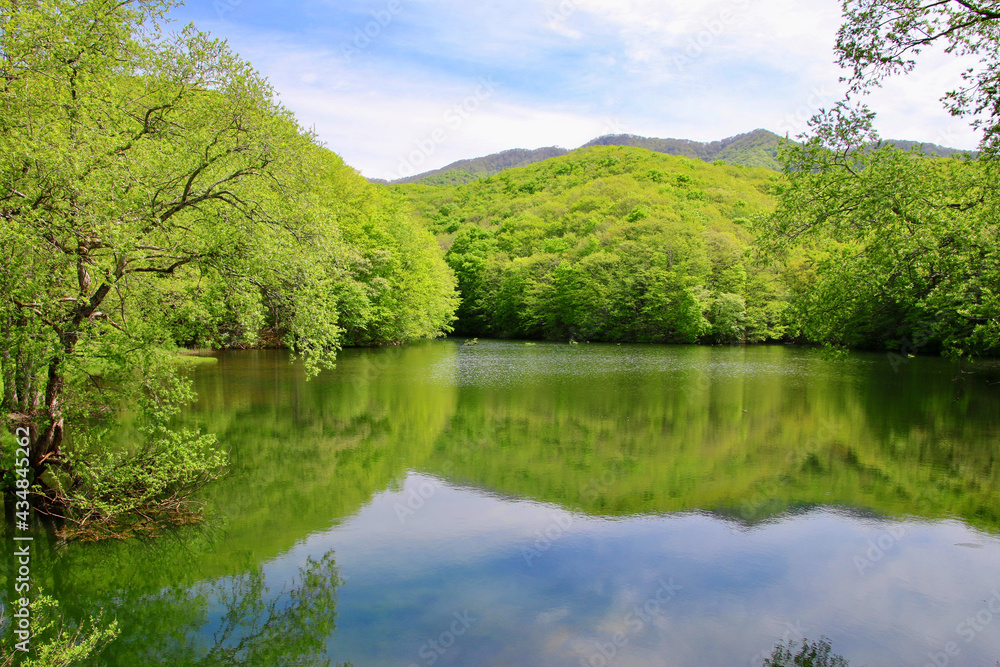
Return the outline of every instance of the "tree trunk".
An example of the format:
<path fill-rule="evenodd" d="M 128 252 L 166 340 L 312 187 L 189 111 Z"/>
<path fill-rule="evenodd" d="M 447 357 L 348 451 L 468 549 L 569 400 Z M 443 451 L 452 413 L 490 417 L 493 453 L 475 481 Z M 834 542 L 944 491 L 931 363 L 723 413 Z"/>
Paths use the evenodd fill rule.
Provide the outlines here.
<path fill-rule="evenodd" d="M 50 361 L 46 388 L 44 410 L 40 416 L 45 416 L 47 422 L 40 433 L 36 427 L 35 432 L 39 434 L 33 441 L 30 447 L 30 462 L 37 480 L 47 467 L 49 459 L 57 455 L 63 439 L 64 421 L 62 411 L 62 395 L 65 385 L 65 381 L 62 371 L 62 365 L 64 357 L 60 356 Z"/>
<path fill-rule="evenodd" d="M 10 352 L 9 348 L 5 348 L 0 361 L 0 368 L 2 368 L 3 395 L 2 400 L 2 407 L 5 412 L 12 412 L 17 402 L 16 383 L 16 372 Z M 9 330 L 4 330 L 3 335 L 10 335 Z"/>
<path fill-rule="evenodd" d="M 63 369 L 63 362 L 73 354 L 78 339 L 77 328 L 80 322 L 74 321 L 70 331 L 59 332 L 63 349 L 49 361 L 43 411 L 39 413 L 47 419 L 44 427 L 29 448 L 31 465 L 34 471 L 35 480 L 38 481 L 52 459 L 58 457 L 64 434 L 64 421 L 62 407 L 62 401 L 65 384 Z M 39 414 L 36 409 L 35 414 Z"/>

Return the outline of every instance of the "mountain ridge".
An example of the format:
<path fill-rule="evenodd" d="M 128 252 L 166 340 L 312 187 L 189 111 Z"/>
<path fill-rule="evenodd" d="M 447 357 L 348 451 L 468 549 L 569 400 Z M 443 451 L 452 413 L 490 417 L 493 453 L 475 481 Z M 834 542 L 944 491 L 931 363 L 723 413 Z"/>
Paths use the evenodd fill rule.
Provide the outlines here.
<path fill-rule="evenodd" d="M 510 149 L 480 157 L 460 160 L 441 168 L 389 181 L 382 179 L 368 179 L 374 182 L 389 184 L 398 184 L 424 182 L 429 179 L 436 185 L 459 185 L 493 175 L 507 169 L 530 165 L 543 160 L 568 154 L 570 150 L 555 146 L 549 146 L 536 149 L 526 149 L 520 148 Z M 454 183 L 448 175 L 456 172 L 461 172 L 468 176 L 453 175 Z"/>
<path fill-rule="evenodd" d="M 706 142 L 684 139 L 647 137 L 631 134 L 609 134 L 600 136 L 573 150 L 555 146 L 532 149 L 515 148 L 475 158 L 459 160 L 437 169 L 390 181 L 383 179 L 368 179 L 372 182 L 391 185 L 410 183 L 421 183 L 427 185 L 462 185 L 497 174 L 507 169 L 525 166 L 570 153 L 574 150 L 596 146 L 630 146 L 644 148 L 664 154 L 700 159 L 706 162 L 720 161 L 737 166 L 760 167 L 780 171 L 781 167 L 777 159 L 778 151 L 783 137 L 766 129 L 760 128 L 716 141 Z M 948 157 L 976 152 L 945 147 L 927 142 L 888 139 L 883 141 L 905 150 L 916 148 L 927 154 Z"/>

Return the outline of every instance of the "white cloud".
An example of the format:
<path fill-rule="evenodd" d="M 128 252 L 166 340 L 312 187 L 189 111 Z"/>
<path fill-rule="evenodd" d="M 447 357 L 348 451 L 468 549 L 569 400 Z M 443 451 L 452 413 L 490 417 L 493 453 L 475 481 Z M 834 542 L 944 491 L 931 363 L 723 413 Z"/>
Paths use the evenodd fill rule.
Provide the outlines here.
<path fill-rule="evenodd" d="M 403 0 L 389 22 L 371 24 L 378 12 L 385 18 L 388 0 L 357 0 L 347 16 L 341 4 L 323 1 L 279 10 L 292 18 L 273 24 L 235 12 L 224 21 L 211 20 L 201 25 L 226 38 L 268 77 L 305 126 L 315 127 L 322 140 L 368 177 L 392 175 L 439 128 L 447 135 L 420 159 L 420 170 L 437 168 L 455 160 L 507 149 L 560 145 L 572 148 L 619 125 L 636 134 L 712 140 L 761 127 L 795 135 L 819 106 L 832 104 L 842 95 L 832 49 L 840 17 L 838 0 L 716 0 L 699 3 L 657 0 L 498 0 L 487 4 L 457 0 Z M 963 122 L 950 118 L 937 99 L 954 83 L 961 65 L 946 55 L 928 56 L 914 74 L 892 82 L 870 98 L 884 137 L 915 139 L 972 148 L 976 139 Z M 458 127 L 443 120 L 447 111 L 472 95 L 484 76 L 499 85 Z M 368 27 L 369 41 L 345 58 L 344 48 Z"/>

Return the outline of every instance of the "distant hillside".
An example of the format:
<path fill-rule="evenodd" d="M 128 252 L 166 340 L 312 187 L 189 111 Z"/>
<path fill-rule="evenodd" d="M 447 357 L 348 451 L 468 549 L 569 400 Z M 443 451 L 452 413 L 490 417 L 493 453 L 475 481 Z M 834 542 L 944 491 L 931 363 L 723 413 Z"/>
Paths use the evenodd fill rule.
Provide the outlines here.
<path fill-rule="evenodd" d="M 659 153 L 698 159 L 708 162 L 722 161 L 729 165 L 766 168 L 777 171 L 782 170 L 777 158 L 782 137 L 765 129 L 758 129 L 711 143 L 682 139 L 644 137 L 630 134 L 613 134 L 601 136 L 586 143 L 581 148 L 600 146 L 622 146 L 643 148 Z M 441 186 L 455 186 L 467 184 L 499 173 L 507 169 L 531 165 L 553 157 L 566 155 L 569 151 L 554 146 L 534 150 L 514 149 L 478 158 L 457 161 L 439 169 L 392 181 L 391 184 L 417 183 Z M 923 154 L 949 158 L 974 153 L 930 143 L 905 140 L 885 140 L 903 150 L 919 149 Z M 380 179 L 370 179 L 374 182 L 390 183 Z"/>
<path fill-rule="evenodd" d="M 762 167 L 774 170 L 780 170 L 776 157 L 780 136 L 766 130 L 760 129 L 718 141 L 706 143 L 687 140 L 650 138 L 627 134 L 607 135 L 595 139 L 585 144 L 582 148 L 597 146 L 628 146 L 645 148 L 660 153 L 697 158 L 709 162 L 720 160 L 732 165 Z M 478 158 L 457 161 L 439 169 L 392 181 L 391 184 L 415 183 L 450 186 L 463 185 L 501 172 L 506 169 L 530 165 L 554 157 L 566 155 L 568 150 L 554 146 L 534 150 L 514 149 Z M 379 183 L 391 183 L 381 179 L 369 179 Z"/>
<path fill-rule="evenodd" d="M 627 134 L 607 135 L 590 141 L 583 147 L 598 146 L 630 146 L 644 148 L 660 153 L 697 158 L 708 162 L 723 161 L 730 165 L 760 167 L 780 171 L 777 155 L 781 137 L 775 133 L 762 129 L 757 130 L 714 142 L 699 142 L 690 140 L 650 138 Z"/>
<path fill-rule="evenodd" d="M 889 139 L 882 142 L 884 144 L 892 144 L 897 148 L 903 150 L 912 150 L 915 148 L 925 155 L 947 158 L 952 158 L 964 155 L 976 156 L 979 152 L 950 148 L 931 143 L 920 142 L 914 141 Z"/>
<path fill-rule="evenodd" d="M 478 158 L 457 161 L 439 169 L 392 181 L 393 184 L 412 183 L 418 182 L 430 185 L 463 185 L 498 173 L 506 169 L 530 165 L 550 158 L 565 155 L 569 151 L 559 147 L 552 146 L 533 150 L 523 149 L 512 149 Z"/>

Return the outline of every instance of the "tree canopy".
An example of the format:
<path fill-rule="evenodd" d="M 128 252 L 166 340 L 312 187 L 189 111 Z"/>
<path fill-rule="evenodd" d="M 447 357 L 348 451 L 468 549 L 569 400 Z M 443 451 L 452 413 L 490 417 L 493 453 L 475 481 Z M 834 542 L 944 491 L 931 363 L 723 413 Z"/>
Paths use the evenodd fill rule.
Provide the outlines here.
<path fill-rule="evenodd" d="M 1000 145 L 1000 100 L 997 89 L 1000 61 L 1000 11 L 995 4 L 948 0 L 938 2 L 846 0 L 836 48 L 840 64 L 848 69 L 849 98 L 817 114 L 800 144 L 788 144 L 782 157 L 788 179 L 778 186 L 778 207 L 772 215 L 756 222 L 757 240 L 765 255 L 788 264 L 791 252 L 800 259 L 791 261 L 802 278 L 794 288 L 791 313 L 805 339 L 840 346 L 863 346 L 965 355 L 996 355 L 1000 349 L 1000 228 L 997 223 L 997 149 Z M 874 112 L 850 98 L 878 86 L 889 77 L 911 73 L 917 66 L 916 56 L 931 45 L 943 45 L 946 52 L 958 56 L 979 56 L 978 64 L 967 69 L 956 87 L 943 98 L 950 114 L 968 118 L 981 133 L 981 155 L 949 160 L 929 159 L 882 142 L 873 128 Z"/>
<path fill-rule="evenodd" d="M 332 364 L 341 345 L 397 342 L 446 332 L 455 304 L 453 280 L 430 233 L 411 224 L 390 200 L 299 127 L 290 112 L 276 103 L 271 85 L 221 42 L 189 26 L 173 34 L 161 30 L 169 1 L 58 0 L 46 3 L 7 1 L 0 5 L 0 249 L 9 260 L 0 269 L 0 361 L 5 421 L 30 429 L 30 461 L 37 478 L 52 465 L 68 473 L 72 467 L 62 448 L 68 423 L 92 425 L 76 435 L 80 451 L 100 432 L 91 420 L 107 419 L 127 403 L 142 410 L 148 421 L 148 447 L 135 474 L 147 482 L 152 470 L 170 480 L 204 481 L 196 472 L 219 467 L 206 438 L 174 433 L 166 426 L 179 405 L 190 396 L 171 359 L 177 345 L 243 346 L 269 343 L 289 346 L 305 358 L 311 373 Z M 55 498 L 69 503 L 76 489 L 96 485 L 76 467 Z M 107 461 L 101 467 L 107 474 L 130 467 Z M 179 490 L 165 481 L 167 496 Z"/>
<path fill-rule="evenodd" d="M 929 47 L 941 45 L 948 54 L 978 58 L 978 62 L 963 73 L 962 82 L 946 94 L 943 100 L 949 112 L 956 116 L 971 118 L 973 125 L 982 131 L 982 148 L 995 154 L 1000 147 L 1000 98 L 997 93 L 1000 80 L 1000 3 L 986 0 L 844 0 L 844 20 L 839 30 L 835 49 L 839 64 L 850 72 L 845 78 L 850 84 L 850 92 L 864 92 L 880 85 L 887 78 L 912 72 L 917 65 L 916 56 Z"/>
<path fill-rule="evenodd" d="M 805 339 L 839 346 L 902 349 L 907 351 L 994 354 L 1000 351 L 1000 263 L 996 197 L 990 166 L 978 160 L 931 159 L 887 145 L 878 146 L 867 116 L 847 117 L 836 112 L 824 115 L 817 123 L 818 133 L 802 145 L 789 147 L 784 156 L 789 168 L 788 179 L 777 186 L 778 206 L 773 214 L 757 221 L 759 249 L 790 264 L 789 268 L 803 277 L 792 285 L 793 320 Z"/>
<path fill-rule="evenodd" d="M 745 255 L 751 236 L 745 226 L 750 216 L 769 210 L 774 204 L 768 192 L 776 175 L 766 170 L 704 163 L 700 160 L 658 154 L 640 147 L 591 147 L 456 188 L 409 185 L 396 187 L 408 197 L 418 218 L 433 229 L 448 249 L 447 260 L 456 273 L 462 298 L 455 330 L 463 335 L 626 342 L 727 343 L 781 338 L 782 287 L 776 271 L 749 269 Z"/>

